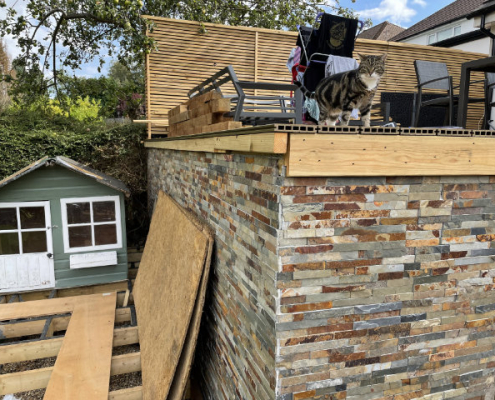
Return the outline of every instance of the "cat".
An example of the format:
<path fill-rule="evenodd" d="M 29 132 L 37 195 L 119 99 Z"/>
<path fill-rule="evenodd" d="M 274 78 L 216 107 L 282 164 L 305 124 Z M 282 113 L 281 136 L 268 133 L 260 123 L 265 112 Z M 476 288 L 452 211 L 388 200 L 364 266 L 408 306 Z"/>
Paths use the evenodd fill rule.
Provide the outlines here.
<path fill-rule="evenodd" d="M 316 99 L 320 111 L 318 124 L 322 125 L 326 122 L 327 125 L 335 126 L 336 122 L 341 114 L 341 126 L 347 126 L 353 109 L 359 109 L 364 127 L 370 127 L 370 113 L 372 102 L 381 78 L 385 71 L 385 66 L 386 54 L 380 55 L 359 55 L 361 62 L 358 69 L 332 75 L 321 80 L 313 93 L 303 86 L 301 82 L 295 81 L 294 83 L 299 86 L 306 97 Z"/>

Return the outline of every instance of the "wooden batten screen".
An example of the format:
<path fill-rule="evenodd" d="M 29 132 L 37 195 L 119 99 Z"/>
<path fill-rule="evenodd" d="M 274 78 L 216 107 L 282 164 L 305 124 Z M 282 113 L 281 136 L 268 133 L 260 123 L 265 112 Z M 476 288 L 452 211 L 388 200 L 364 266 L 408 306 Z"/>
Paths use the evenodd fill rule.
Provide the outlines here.
<path fill-rule="evenodd" d="M 200 24 L 196 22 L 157 17 L 147 17 L 154 22 L 153 31 L 148 34 L 157 41 L 158 51 L 152 52 L 147 58 L 146 88 L 148 120 L 161 120 L 156 124 L 150 124 L 148 134 L 164 134 L 169 110 L 187 99 L 187 92 L 202 81 L 231 63 L 239 79 L 260 82 L 290 82 L 291 76 L 286 66 L 288 56 L 296 41 L 298 35 L 294 32 L 280 31 L 257 28 L 235 27 L 216 24 L 205 24 L 206 34 L 200 32 Z M 358 53 L 367 54 L 378 54 L 387 53 L 386 73 L 379 86 L 379 92 L 415 92 L 417 83 L 413 63 L 415 59 L 446 62 L 454 81 L 454 85 L 459 85 L 461 63 L 483 57 L 487 54 L 472 53 L 459 50 L 372 40 L 358 39 L 355 46 L 354 56 L 358 59 Z M 483 113 L 483 104 L 476 104 L 469 107 L 468 128 L 478 129 Z M 483 97 L 483 85 L 478 83 L 470 92 L 470 97 Z M 482 80 L 484 75 L 475 72 L 471 80 Z M 375 96 L 375 102 L 380 102 L 380 96 Z"/>

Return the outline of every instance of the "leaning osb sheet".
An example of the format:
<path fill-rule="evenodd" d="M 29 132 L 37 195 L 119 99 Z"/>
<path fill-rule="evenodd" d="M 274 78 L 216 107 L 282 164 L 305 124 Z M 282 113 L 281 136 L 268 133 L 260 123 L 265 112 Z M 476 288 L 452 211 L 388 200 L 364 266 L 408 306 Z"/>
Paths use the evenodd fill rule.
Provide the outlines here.
<path fill-rule="evenodd" d="M 210 237 L 207 256 L 205 262 L 204 272 L 202 277 L 200 286 L 193 312 L 191 321 L 184 346 L 170 390 L 168 400 L 182 400 L 184 397 L 186 387 L 194 357 L 194 353 L 199 332 L 203 308 L 204 304 L 211 262 L 211 258 L 213 247 L 213 236 Z"/>
<path fill-rule="evenodd" d="M 187 334 L 201 279 L 208 250 L 209 236 L 201 225 L 193 217 L 174 202 L 171 198 L 160 192 L 152 219 L 148 236 L 134 288 L 134 295 L 139 331 L 144 400 L 163 400 L 167 398 Z"/>

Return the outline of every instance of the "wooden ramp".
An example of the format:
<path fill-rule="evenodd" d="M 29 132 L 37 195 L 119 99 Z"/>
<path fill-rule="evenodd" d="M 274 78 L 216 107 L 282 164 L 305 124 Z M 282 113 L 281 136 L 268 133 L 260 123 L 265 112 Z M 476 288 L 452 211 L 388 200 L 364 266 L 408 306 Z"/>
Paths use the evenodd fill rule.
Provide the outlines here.
<path fill-rule="evenodd" d="M 74 399 L 75 400 L 82 399 L 106 400 L 108 397 L 111 363 L 113 335 L 115 315 L 116 293 L 107 293 L 109 294 L 85 296 L 85 301 L 75 302 L 70 322 L 60 351 L 57 358 L 44 398 L 46 400 Z"/>

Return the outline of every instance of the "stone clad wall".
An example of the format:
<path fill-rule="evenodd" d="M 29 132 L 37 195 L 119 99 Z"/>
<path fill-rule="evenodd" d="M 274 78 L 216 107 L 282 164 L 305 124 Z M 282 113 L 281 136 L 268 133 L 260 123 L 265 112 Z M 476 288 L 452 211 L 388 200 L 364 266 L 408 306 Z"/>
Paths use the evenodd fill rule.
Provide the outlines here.
<path fill-rule="evenodd" d="M 277 320 L 277 400 L 317 399 L 380 400 L 431 399 L 494 399 L 495 389 L 495 244 L 495 179 L 487 177 L 419 177 L 399 179 L 392 178 L 286 179 L 281 189 L 282 229 L 279 251 L 282 268 L 277 283 L 281 298 Z"/>
<path fill-rule="evenodd" d="M 351 400 L 401 400 L 414 399 L 495 400 L 495 244 L 495 177 L 334 178 L 286 178 L 279 156 L 231 155 L 174 151 L 153 149 L 149 151 L 149 191 L 152 202 L 160 188 L 204 219 L 215 229 L 215 247 L 212 272 L 197 355 L 205 400 L 253 399 L 258 400 L 346 399 Z"/>
<path fill-rule="evenodd" d="M 171 151 L 154 149 L 148 152 L 149 197 L 152 203 L 156 200 L 157 191 L 161 189 L 171 196 L 183 206 L 191 209 L 212 226 L 215 232 L 214 255 L 202 328 L 198 345 L 197 359 L 202 377 L 204 400 L 239 399 L 275 399 L 275 347 L 276 275 L 278 270 L 277 247 L 279 208 L 279 195 L 282 179 L 279 175 L 278 157 L 233 155 Z"/>

